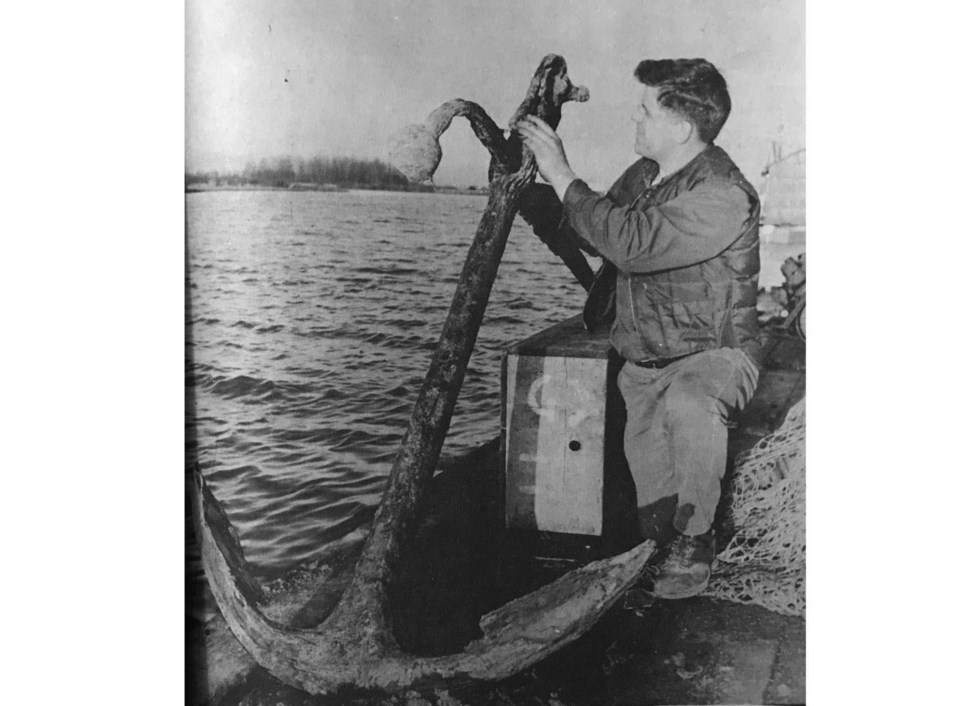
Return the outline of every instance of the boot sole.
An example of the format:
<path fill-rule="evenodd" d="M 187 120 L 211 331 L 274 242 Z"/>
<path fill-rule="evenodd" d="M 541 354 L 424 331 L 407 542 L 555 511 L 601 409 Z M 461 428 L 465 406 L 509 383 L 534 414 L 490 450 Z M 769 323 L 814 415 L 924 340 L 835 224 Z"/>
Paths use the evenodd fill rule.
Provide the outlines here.
<path fill-rule="evenodd" d="M 684 591 L 677 591 L 669 593 L 664 593 L 658 592 L 655 585 L 651 593 L 656 597 L 667 600 L 675 600 L 688 598 L 696 596 L 704 592 L 709 584 L 709 575 L 705 581 Z"/>

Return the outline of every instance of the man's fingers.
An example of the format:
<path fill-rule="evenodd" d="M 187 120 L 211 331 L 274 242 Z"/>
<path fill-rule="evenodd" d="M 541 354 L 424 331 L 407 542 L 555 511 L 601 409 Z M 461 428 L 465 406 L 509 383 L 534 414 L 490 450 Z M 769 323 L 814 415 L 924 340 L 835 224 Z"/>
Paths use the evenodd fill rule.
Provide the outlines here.
<path fill-rule="evenodd" d="M 518 121 L 517 126 L 517 130 L 524 141 L 528 143 L 537 142 L 544 145 L 559 142 L 559 137 L 546 125 L 547 130 L 542 129 L 539 125 L 529 122 Z"/>
<path fill-rule="evenodd" d="M 542 119 L 535 115 L 527 115 L 522 119 L 528 121 L 528 125 L 532 130 L 536 131 L 545 138 L 550 139 L 557 139 L 558 137 L 554 129 Z"/>
<path fill-rule="evenodd" d="M 521 131 L 526 130 L 532 134 L 538 134 L 546 136 L 553 132 L 549 125 L 536 116 L 528 115 L 518 121 L 517 126 Z"/>
<path fill-rule="evenodd" d="M 518 125 L 517 129 L 523 141 L 528 143 L 540 141 L 544 140 L 544 136 L 526 126 Z"/>
<path fill-rule="evenodd" d="M 522 120 L 517 122 L 517 129 L 520 134 L 528 137 L 533 136 L 537 134 L 537 127 Z"/>

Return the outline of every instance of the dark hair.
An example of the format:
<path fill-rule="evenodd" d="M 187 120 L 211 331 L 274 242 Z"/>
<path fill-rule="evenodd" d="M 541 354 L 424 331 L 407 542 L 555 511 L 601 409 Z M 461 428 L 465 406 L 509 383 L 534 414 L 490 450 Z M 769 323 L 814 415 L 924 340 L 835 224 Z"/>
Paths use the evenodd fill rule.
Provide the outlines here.
<path fill-rule="evenodd" d="M 713 142 L 730 113 L 731 103 L 725 80 L 714 65 L 702 58 L 694 59 L 682 59 L 644 60 L 637 65 L 634 74 L 638 81 L 646 85 L 659 88 L 658 101 L 660 105 L 673 111 L 692 122 L 696 127 L 700 139 L 707 143 Z"/>

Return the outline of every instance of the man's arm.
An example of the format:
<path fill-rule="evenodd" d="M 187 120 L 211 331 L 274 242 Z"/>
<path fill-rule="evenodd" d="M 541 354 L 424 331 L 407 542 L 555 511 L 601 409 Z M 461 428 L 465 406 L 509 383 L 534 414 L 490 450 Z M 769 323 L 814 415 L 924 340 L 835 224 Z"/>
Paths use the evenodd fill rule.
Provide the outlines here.
<path fill-rule="evenodd" d="M 620 270 L 632 272 L 650 272 L 690 265 L 710 259 L 726 249 L 739 235 L 751 210 L 746 192 L 732 184 L 706 182 L 661 205 L 639 210 L 632 207 L 621 207 L 609 198 L 593 192 L 569 167 L 560 137 L 546 123 L 535 116 L 526 116 L 516 124 L 524 143 L 534 152 L 541 175 L 550 183 L 563 203 L 566 220 L 582 238 L 591 244 Z"/>
<path fill-rule="evenodd" d="M 565 216 L 572 227 L 620 270 L 630 272 L 650 272 L 686 266 L 710 259 L 726 249 L 739 235 L 750 212 L 749 198 L 743 190 L 732 184 L 706 182 L 661 205 L 642 209 L 617 206 L 610 198 L 594 192 L 581 180 L 577 179 L 569 185 L 563 199 Z"/>

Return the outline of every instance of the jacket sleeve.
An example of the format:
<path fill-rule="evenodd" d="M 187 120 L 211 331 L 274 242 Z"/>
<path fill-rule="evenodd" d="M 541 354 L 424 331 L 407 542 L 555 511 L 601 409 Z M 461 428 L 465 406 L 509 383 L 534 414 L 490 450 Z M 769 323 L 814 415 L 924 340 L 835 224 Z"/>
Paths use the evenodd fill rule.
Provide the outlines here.
<path fill-rule="evenodd" d="M 565 219 L 583 239 L 589 242 L 621 271 L 643 273 L 688 266 L 714 257 L 732 244 L 740 234 L 750 214 L 750 202 L 746 193 L 736 185 L 722 182 L 704 182 L 660 205 L 639 209 L 633 206 L 620 207 L 610 198 L 594 192 L 579 178 L 568 187 L 563 200 Z"/>

